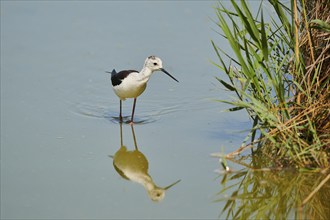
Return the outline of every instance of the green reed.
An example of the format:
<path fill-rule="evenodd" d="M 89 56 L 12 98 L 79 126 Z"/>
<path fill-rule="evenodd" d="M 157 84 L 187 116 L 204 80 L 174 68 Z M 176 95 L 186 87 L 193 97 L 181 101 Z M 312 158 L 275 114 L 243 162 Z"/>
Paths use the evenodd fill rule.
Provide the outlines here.
<path fill-rule="evenodd" d="M 245 146 L 254 145 L 254 153 L 258 153 L 274 161 L 273 166 L 290 166 L 301 168 L 329 167 L 330 163 L 330 95 L 329 83 L 330 73 L 330 61 L 329 24 L 319 19 L 313 19 L 316 15 L 306 13 L 306 6 L 303 0 L 297 6 L 297 0 L 292 0 L 290 9 L 276 0 L 270 0 L 268 5 L 276 12 L 275 16 L 265 21 L 263 1 L 254 15 L 245 0 L 238 1 L 231 0 L 232 10 L 228 10 L 219 2 L 215 9 L 217 17 L 216 25 L 222 30 L 219 34 L 229 42 L 234 56 L 230 55 L 212 40 L 212 44 L 219 59 L 219 64 L 214 63 L 218 68 L 226 73 L 228 80 L 217 78 L 220 83 L 228 90 L 236 94 L 237 98 L 233 100 L 218 100 L 233 106 L 228 111 L 246 110 L 253 122 L 251 130 L 239 151 Z M 330 2 L 312 8 L 318 12 L 330 10 Z M 321 4 L 323 0 L 318 0 Z"/>

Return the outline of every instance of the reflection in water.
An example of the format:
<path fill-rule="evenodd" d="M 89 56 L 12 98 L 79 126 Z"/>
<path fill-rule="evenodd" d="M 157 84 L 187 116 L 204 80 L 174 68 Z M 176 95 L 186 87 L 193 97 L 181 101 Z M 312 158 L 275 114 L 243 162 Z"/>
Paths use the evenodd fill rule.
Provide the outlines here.
<path fill-rule="evenodd" d="M 179 180 L 170 185 L 166 187 L 158 187 L 154 182 L 150 175 L 148 173 L 148 161 L 144 154 L 140 151 L 138 149 L 133 125 L 131 125 L 132 133 L 134 141 L 135 149 L 130 151 L 128 151 L 126 146 L 123 145 L 122 124 L 120 122 L 120 141 L 121 139 L 120 149 L 116 152 L 114 156 L 112 156 L 113 160 L 113 164 L 116 171 L 124 178 L 128 180 L 136 182 L 142 185 L 146 190 L 150 199 L 153 201 L 160 201 L 164 199 L 165 195 L 165 191 L 179 182 Z"/>
<path fill-rule="evenodd" d="M 222 171 L 220 177 L 222 178 L 221 183 L 221 190 L 217 193 L 215 201 L 227 201 L 221 212 L 221 216 L 225 214 L 227 219 L 329 219 L 330 213 L 330 182 L 328 178 L 330 174 L 326 175 L 318 172 L 299 172 L 291 170 L 282 170 L 260 169 L 244 168 L 238 172 L 230 171 Z M 314 194 L 313 190 L 319 186 L 321 188 Z M 252 165 L 246 165 L 249 167 L 255 167 L 254 160 Z"/>
<path fill-rule="evenodd" d="M 111 116 L 111 121 L 115 123 L 122 124 L 120 123 L 129 124 L 131 123 L 131 116 L 122 116 L 122 118 L 121 120 L 119 116 Z M 155 121 L 155 120 L 149 117 L 150 118 L 144 118 L 144 119 L 142 118 L 134 117 L 134 124 L 145 124 L 150 123 Z"/>

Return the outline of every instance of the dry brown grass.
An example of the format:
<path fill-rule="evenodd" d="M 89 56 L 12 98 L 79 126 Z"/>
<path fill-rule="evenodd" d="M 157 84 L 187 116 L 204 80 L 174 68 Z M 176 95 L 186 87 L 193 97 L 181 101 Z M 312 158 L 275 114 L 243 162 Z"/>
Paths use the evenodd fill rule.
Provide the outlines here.
<path fill-rule="evenodd" d="M 308 1 L 307 6 L 301 1 L 301 9 L 300 16 L 296 16 L 295 22 L 296 28 L 299 32 L 295 35 L 295 40 L 299 48 L 296 48 L 295 59 L 292 59 L 290 73 L 299 85 L 294 86 L 294 99 L 289 110 L 291 118 L 276 128 L 269 131 L 269 134 L 277 140 L 285 140 L 291 142 L 291 145 L 297 148 L 293 150 L 301 152 L 297 159 L 306 167 L 328 167 L 330 164 L 330 65 L 330 30 L 323 29 L 316 25 L 315 20 L 320 20 L 330 24 L 330 0 L 318 0 L 316 1 Z M 291 150 L 279 147 L 275 150 L 263 149 L 265 153 L 271 157 L 275 154 L 280 157 L 281 164 L 292 165 L 298 165 L 294 161 L 290 161 L 290 157 L 287 155 Z M 298 14 L 297 7 L 294 13 Z"/>

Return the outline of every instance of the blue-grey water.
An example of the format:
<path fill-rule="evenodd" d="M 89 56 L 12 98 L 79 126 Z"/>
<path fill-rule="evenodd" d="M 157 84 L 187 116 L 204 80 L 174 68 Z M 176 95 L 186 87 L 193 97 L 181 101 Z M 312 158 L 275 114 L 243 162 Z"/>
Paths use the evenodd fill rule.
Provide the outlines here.
<path fill-rule="evenodd" d="M 229 49 L 229 44 L 215 32 L 216 26 L 212 20 L 215 16 L 213 7 L 217 2 L 210 1 L 1 1 L 1 218 L 6 219 L 28 218 L 33 219 L 104 218 L 108 219 L 129 218 L 157 219 L 172 218 L 201 219 L 218 217 L 225 202 L 213 203 L 220 188 L 215 170 L 219 168 L 218 160 L 209 156 L 214 152 L 230 152 L 236 149 L 245 135 L 239 132 L 249 127 L 249 122 L 244 112 L 230 113 L 221 112 L 229 107 L 213 100 L 226 98 L 230 95 L 216 82 L 215 76 L 225 76 L 210 61 L 218 61 L 211 44 L 211 38 L 225 50 Z M 141 69 L 145 58 L 150 55 L 157 55 L 162 59 L 165 69 L 178 79 L 178 83 L 159 71 L 154 74 L 148 84 L 147 90 L 137 99 L 136 120 L 145 121 L 134 126 L 138 149 L 147 159 L 149 166 L 148 173 L 156 185 L 164 187 L 180 179 L 181 181 L 168 190 L 164 199 L 159 202 L 152 202 L 142 184 L 124 179 L 114 168 L 112 158 L 121 146 L 120 126 L 113 118 L 119 115 L 119 100 L 112 91 L 109 74 L 104 71 L 128 69 Z M 124 123 L 122 131 L 122 143 L 132 152 L 135 148 L 131 127 Z M 132 100 L 123 102 L 124 116 L 130 116 Z"/>

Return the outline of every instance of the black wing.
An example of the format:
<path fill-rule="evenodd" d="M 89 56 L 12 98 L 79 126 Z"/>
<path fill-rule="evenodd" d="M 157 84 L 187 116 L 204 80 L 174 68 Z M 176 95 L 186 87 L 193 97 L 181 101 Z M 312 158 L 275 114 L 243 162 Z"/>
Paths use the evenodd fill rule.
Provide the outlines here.
<path fill-rule="evenodd" d="M 111 73 L 111 81 L 113 86 L 115 86 L 120 85 L 123 79 L 127 77 L 127 76 L 133 72 L 139 72 L 135 70 L 124 70 L 117 73 L 116 72 L 114 69 Z"/>

